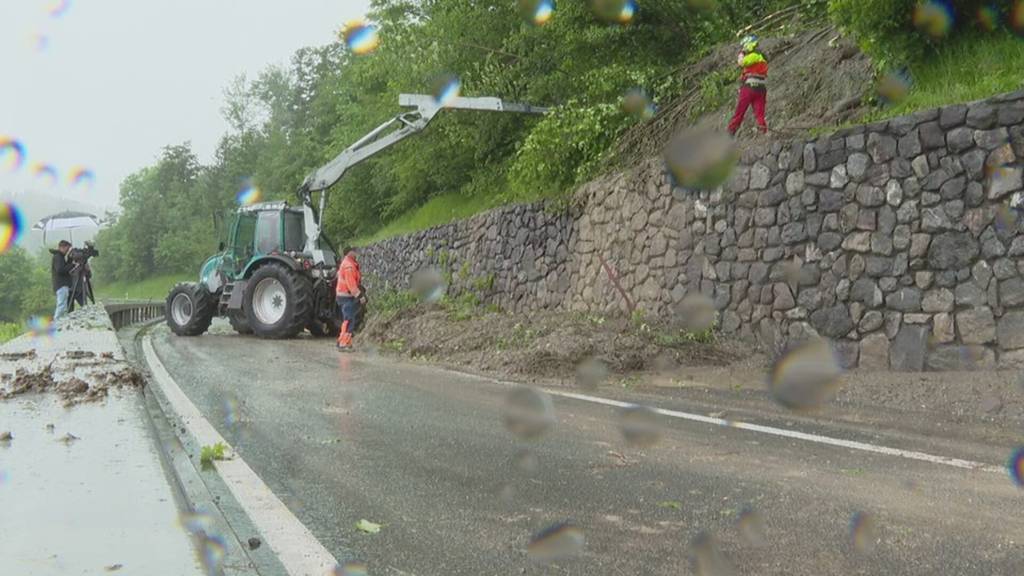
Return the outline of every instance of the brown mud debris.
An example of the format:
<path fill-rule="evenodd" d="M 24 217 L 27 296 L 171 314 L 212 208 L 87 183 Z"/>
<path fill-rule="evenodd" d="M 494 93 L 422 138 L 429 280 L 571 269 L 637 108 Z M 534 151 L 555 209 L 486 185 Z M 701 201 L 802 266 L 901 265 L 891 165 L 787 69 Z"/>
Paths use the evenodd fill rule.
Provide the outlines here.
<path fill-rule="evenodd" d="M 34 359 L 36 355 L 35 349 L 22 352 L 10 352 L 0 353 L 0 360 L 13 361 Z"/>

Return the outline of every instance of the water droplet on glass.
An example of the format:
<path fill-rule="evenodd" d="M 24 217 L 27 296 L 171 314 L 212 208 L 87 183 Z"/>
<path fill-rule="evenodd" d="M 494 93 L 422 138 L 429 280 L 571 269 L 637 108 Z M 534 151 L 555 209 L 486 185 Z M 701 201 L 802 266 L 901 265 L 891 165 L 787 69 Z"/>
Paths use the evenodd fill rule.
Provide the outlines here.
<path fill-rule="evenodd" d="M 1017 447 L 1011 454 L 1007 462 L 1007 468 L 1011 478 L 1018 487 L 1024 488 L 1024 447 Z"/>
<path fill-rule="evenodd" d="M 952 6 L 945 0 L 930 0 L 918 4 L 914 10 L 913 23 L 917 28 L 934 39 L 941 39 L 946 37 L 951 30 L 954 18 Z"/>
<path fill-rule="evenodd" d="M 1020 221 L 1020 212 L 1005 204 L 1001 204 L 995 208 L 994 217 L 994 221 L 997 231 L 1005 233 L 1015 231 Z"/>
<path fill-rule="evenodd" d="M 639 447 L 651 447 L 661 439 L 661 429 L 658 413 L 651 408 L 644 406 L 634 405 L 622 409 L 620 413 L 620 430 L 627 443 Z"/>
<path fill-rule="evenodd" d="M 377 26 L 361 20 L 355 20 L 345 24 L 340 33 L 340 37 L 348 48 L 356 55 L 365 55 L 374 51 L 379 45 L 380 41 Z"/>
<path fill-rule="evenodd" d="M 52 340 L 56 334 L 56 326 L 50 317 L 46 316 L 31 316 L 25 324 L 31 337 L 38 340 L 47 341 Z"/>
<path fill-rule="evenodd" d="M 337 566 L 332 571 L 331 576 L 368 576 L 369 573 L 366 565 L 361 562 L 348 562 Z"/>
<path fill-rule="evenodd" d="M 36 182 L 47 188 L 51 188 L 57 185 L 59 178 L 59 171 L 53 166 L 48 164 L 36 163 L 32 167 L 31 172 Z"/>
<path fill-rule="evenodd" d="M 880 77 L 877 87 L 877 92 L 881 100 L 888 105 L 894 105 L 903 101 L 909 94 L 912 87 L 912 78 L 906 70 L 895 70 L 886 73 Z"/>
<path fill-rule="evenodd" d="M 713 300 L 708 296 L 699 292 L 692 292 L 681 300 L 677 308 L 677 322 L 682 330 L 692 333 L 698 333 L 703 332 L 713 327 L 716 319 L 716 312 Z"/>
<path fill-rule="evenodd" d="M 592 7 L 596 16 L 602 20 L 613 23 L 626 24 L 630 23 L 636 15 L 637 7 L 635 0 L 592 0 Z"/>
<path fill-rule="evenodd" d="M 609 371 L 604 362 L 597 358 L 589 358 L 581 362 L 577 367 L 575 375 L 577 386 L 585 389 L 592 390 L 597 389 L 608 377 Z"/>
<path fill-rule="evenodd" d="M 629 90 L 625 95 L 623 99 L 623 109 L 630 115 L 636 118 L 644 120 L 649 120 L 655 116 L 657 109 L 654 103 L 648 94 L 644 89 L 637 87 Z"/>
<path fill-rule="evenodd" d="M 726 134 L 705 128 L 684 131 L 672 139 L 665 150 L 664 157 L 669 175 L 676 186 L 699 190 L 711 190 L 723 184 L 730 176 L 738 160 L 739 156 L 733 141 Z"/>
<path fill-rule="evenodd" d="M 835 396 L 840 384 L 842 371 L 828 342 L 816 339 L 796 345 L 776 361 L 770 373 L 769 388 L 775 400 L 787 408 L 798 411 L 815 410 Z"/>
<path fill-rule="evenodd" d="M 985 30 L 990 32 L 995 30 L 999 26 L 1000 18 L 999 11 L 992 5 L 980 7 L 978 10 L 977 17 L 980 27 Z"/>
<path fill-rule="evenodd" d="M 437 268 L 427 268 L 416 271 L 412 276 L 410 282 L 410 289 L 421 300 L 432 303 L 441 300 L 444 296 L 447 289 L 447 285 L 443 275 Z"/>
<path fill-rule="evenodd" d="M 454 99 L 460 96 L 462 88 L 462 83 L 460 78 L 453 74 L 444 74 L 434 79 L 432 83 L 432 93 L 437 104 L 443 107 L 451 104 Z"/>
<path fill-rule="evenodd" d="M 562 522 L 553 525 L 536 534 L 531 540 L 527 549 L 528 556 L 535 562 L 548 563 L 568 558 L 580 554 L 585 546 L 585 536 L 583 530 L 568 522 Z"/>
<path fill-rule="evenodd" d="M 19 171 L 25 161 L 26 153 L 25 147 L 19 140 L 4 136 L 0 136 L 0 163 L 7 172 L 14 172 Z"/>
<path fill-rule="evenodd" d="M 261 201 L 262 197 L 262 191 L 256 186 L 251 178 L 247 178 L 243 182 L 241 187 L 236 194 L 236 203 L 241 206 L 251 206 Z"/>
<path fill-rule="evenodd" d="M 874 546 L 878 537 L 877 532 L 877 526 L 874 518 L 871 514 L 864 512 L 856 512 L 852 517 L 850 521 L 850 528 L 851 542 L 855 551 L 862 553 L 869 552 Z"/>
<path fill-rule="evenodd" d="M 86 191 L 91 191 L 95 184 L 96 176 L 93 170 L 80 166 L 76 166 L 69 172 L 68 179 L 68 183 L 71 188 L 75 190 Z"/>
<path fill-rule="evenodd" d="M 535 475 L 539 469 L 539 461 L 537 456 L 532 451 L 526 450 L 522 450 L 513 457 L 513 464 L 516 469 L 528 475 Z"/>
<path fill-rule="evenodd" d="M 508 430 L 522 439 L 534 439 L 542 435 L 550 429 L 556 422 L 555 412 L 552 400 L 547 393 L 535 388 L 527 387 L 521 387 L 512 391 L 507 397 L 504 412 L 504 421 Z"/>
<path fill-rule="evenodd" d="M 71 4 L 71 0 L 49 0 L 46 10 L 49 15 L 54 18 L 57 18 L 65 14 L 70 8 Z"/>
<path fill-rule="evenodd" d="M 768 536 L 767 525 L 762 515 L 751 507 L 745 507 L 740 513 L 737 520 L 737 527 L 741 537 L 747 544 L 753 547 L 765 547 L 768 543 Z"/>
<path fill-rule="evenodd" d="M 233 398 L 225 398 L 222 403 L 222 408 L 225 428 L 226 427 L 230 429 L 236 425 L 238 421 L 238 402 Z"/>
<path fill-rule="evenodd" d="M 20 242 L 25 233 L 26 229 L 25 220 L 19 208 L 13 204 L 3 202 L 0 206 L 0 255 L 11 249 Z"/>
<path fill-rule="evenodd" d="M 694 573 L 698 576 L 732 576 L 736 574 L 735 568 L 729 560 L 720 549 L 717 540 L 709 533 L 703 532 L 692 541 L 690 549 L 691 562 Z"/>
<path fill-rule="evenodd" d="M 216 532 L 213 517 L 205 512 L 199 511 L 192 513 L 182 513 L 179 517 L 179 521 L 183 528 L 197 540 L 200 560 L 206 574 L 212 576 L 220 574 L 226 551 L 226 546 L 223 537 Z"/>
<path fill-rule="evenodd" d="M 526 20 L 538 26 L 548 23 L 554 14 L 556 3 L 554 0 L 519 0 L 518 5 L 521 13 Z"/>

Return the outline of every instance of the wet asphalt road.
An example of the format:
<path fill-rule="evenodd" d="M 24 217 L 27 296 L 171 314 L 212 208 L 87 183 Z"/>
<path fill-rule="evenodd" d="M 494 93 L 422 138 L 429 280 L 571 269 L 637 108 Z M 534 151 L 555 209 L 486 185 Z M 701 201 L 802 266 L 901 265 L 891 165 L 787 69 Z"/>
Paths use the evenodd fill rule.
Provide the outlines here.
<path fill-rule="evenodd" d="M 506 385 L 364 353 L 339 355 L 328 340 L 266 341 L 234 335 L 218 322 L 213 333 L 195 339 L 173 338 L 163 326 L 153 331 L 154 346 L 170 373 L 202 413 L 334 556 L 363 558 L 372 574 L 627 574 L 694 574 L 688 545 L 701 532 L 711 532 L 739 574 L 819 575 L 834 574 L 961 574 L 1014 575 L 1024 573 L 1024 493 L 1002 473 L 973 471 L 679 420 L 663 419 L 663 439 L 649 449 L 630 447 L 621 439 L 616 408 L 556 398 L 557 427 L 535 442 L 520 441 L 505 429 L 500 413 L 509 389 Z M 866 432 L 807 421 L 807 431 L 927 451 L 996 464 L 1005 447 L 953 438 L 941 443 L 910 432 L 873 428 Z M 586 549 L 577 557 L 546 566 L 532 563 L 525 552 L 531 533 L 568 519 L 585 530 Z M 861 551 L 853 548 L 849 521 L 856 512 L 868 513 L 877 528 L 873 546 Z M 744 507 L 754 508 L 766 522 L 766 542 L 759 544 L 743 537 L 736 518 Z M 690 408 L 685 400 L 615 391 L 597 393 L 682 410 Z M 361 518 L 385 525 L 378 535 L 362 534 L 354 528 Z M 533 473 L 515 464 L 522 449 L 537 456 Z M 776 407 L 764 406 L 764 423 L 779 418 Z M 747 402 L 741 409 L 756 423 L 756 407 Z"/>

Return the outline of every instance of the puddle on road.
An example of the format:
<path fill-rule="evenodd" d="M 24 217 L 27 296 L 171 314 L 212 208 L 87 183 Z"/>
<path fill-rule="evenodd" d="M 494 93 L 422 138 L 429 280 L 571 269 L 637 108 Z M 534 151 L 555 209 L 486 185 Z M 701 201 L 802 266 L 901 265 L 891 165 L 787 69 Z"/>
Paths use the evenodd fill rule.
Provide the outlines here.
<path fill-rule="evenodd" d="M 37 575 L 102 574 L 108 566 L 121 565 L 120 574 L 202 574 L 191 543 L 177 521 L 179 511 L 158 456 L 137 395 L 113 392 L 102 405 L 82 405 L 68 410 L 52 395 L 28 395 L 0 403 L 0 431 L 10 431 L 14 439 L 0 446 L 0 564 L 0 573 Z M 59 441 L 70 434 L 80 439 L 71 442 Z"/>

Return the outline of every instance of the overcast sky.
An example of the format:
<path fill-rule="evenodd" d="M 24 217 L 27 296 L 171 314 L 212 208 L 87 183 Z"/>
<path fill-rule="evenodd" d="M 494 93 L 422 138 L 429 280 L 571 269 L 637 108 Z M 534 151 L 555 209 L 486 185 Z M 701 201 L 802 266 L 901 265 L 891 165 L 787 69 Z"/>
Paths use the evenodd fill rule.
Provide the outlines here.
<path fill-rule="evenodd" d="M 190 140 L 203 161 L 209 161 L 226 125 L 220 114 L 223 90 L 238 73 L 252 76 L 270 64 L 285 64 L 297 48 L 334 42 L 336 30 L 346 21 L 366 14 L 370 0 L 66 0 L 64 13 L 53 16 L 48 10 L 63 3 L 58 0 L 0 0 L 0 45 L 3 51 L 0 102 L 0 134 L 20 139 L 27 148 L 26 166 L 16 175 L 0 170 L 0 191 L 46 188 L 42 180 L 31 177 L 31 166 L 37 162 L 53 164 L 61 171 L 63 181 L 50 192 L 105 205 L 116 203 L 118 185 L 126 175 L 152 162 L 163 146 Z M 67 172 L 76 164 L 92 168 L 98 178 L 92 192 L 70 189 L 66 183 Z M 43 48 L 37 37 L 47 38 Z"/>

